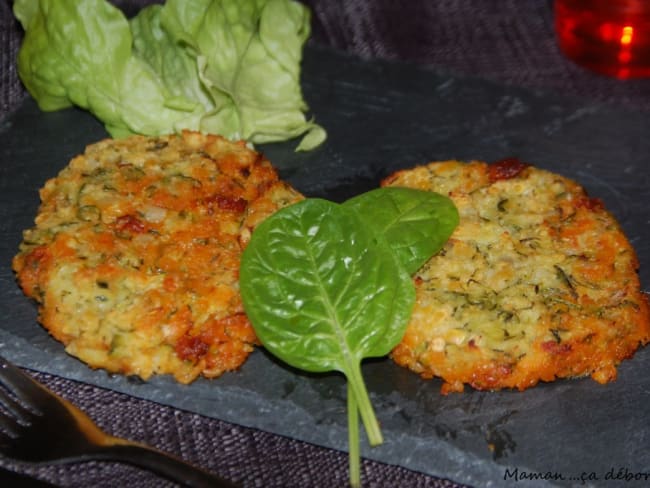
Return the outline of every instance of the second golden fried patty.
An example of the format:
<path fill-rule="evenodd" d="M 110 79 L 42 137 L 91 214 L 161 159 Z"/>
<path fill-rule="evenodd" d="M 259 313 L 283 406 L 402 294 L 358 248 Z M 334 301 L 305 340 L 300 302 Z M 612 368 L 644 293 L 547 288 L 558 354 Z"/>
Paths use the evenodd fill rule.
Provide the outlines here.
<path fill-rule="evenodd" d="M 200 375 L 212 378 L 242 365 L 258 340 L 243 310 L 238 285 L 239 258 L 255 225 L 279 208 L 302 199 L 300 194 L 281 181 L 269 162 L 242 142 L 236 144 L 220 137 L 188 132 L 181 135 L 153 138 L 135 136 L 122 140 L 108 139 L 91 145 L 40 190 L 41 203 L 34 227 L 24 232 L 24 240 L 12 264 L 23 291 L 39 303 L 39 319 L 55 338 L 64 343 L 67 351 L 92 367 L 148 378 L 153 374 L 170 374 L 185 384 Z"/>
<path fill-rule="evenodd" d="M 650 340 L 648 298 L 641 290 L 637 273 L 638 261 L 633 249 L 614 218 L 599 200 L 590 198 L 577 183 L 559 175 L 511 159 L 496 163 L 447 161 L 434 163 L 398 172 L 385 180 L 384 185 L 411 187 L 449 195 L 459 209 L 460 223 L 443 250 L 419 270 L 416 275 L 417 303 L 403 341 L 391 352 L 394 360 L 427 378 L 440 377 L 444 380 L 443 392 L 462 391 L 465 383 L 477 389 L 528 388 L 542 381 L 590 375 L 601 384 L 615 379 L 617 365 Z"/>

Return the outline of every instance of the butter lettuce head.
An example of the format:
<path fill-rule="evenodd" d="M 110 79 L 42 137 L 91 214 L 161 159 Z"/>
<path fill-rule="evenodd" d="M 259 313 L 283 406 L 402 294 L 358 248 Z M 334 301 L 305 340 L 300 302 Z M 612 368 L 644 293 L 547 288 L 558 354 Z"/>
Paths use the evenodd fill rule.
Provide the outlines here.
<path fill-rule="evenodd" d="M 307 109 L 300 87 L 300 68 L 303 46 L 310 33 L 310 12 L 303 4 L 290 0 L 169 0 L 166 4 L 147 7 L 129 21 L 120 10 L 103 0 L 15 0 L 14 13 L 26 32 L 18 57 L 18 72 L 25 86 L 43 110 L 52 111 L 75 105 L 90 111 L 102 121 L 112 136 L 120 137 L 132 134 L 159 135 L 189 129 L 220 134 L 232 139 L 245 139 L 253 143 L 277 142 L 303 135 L 297 150 L 308 150 L 322 143 L 327 136 L 322 128 L 305 117 Z"/>

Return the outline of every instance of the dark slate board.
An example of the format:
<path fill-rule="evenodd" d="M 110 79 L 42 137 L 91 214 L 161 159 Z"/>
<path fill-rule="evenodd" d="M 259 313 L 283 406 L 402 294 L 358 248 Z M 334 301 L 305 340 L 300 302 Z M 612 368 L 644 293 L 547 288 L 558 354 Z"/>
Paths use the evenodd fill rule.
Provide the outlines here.
<path fill-rule="evenodd" d="M 644 289 L 650 284 L 650 229 L 646 207 L 650 197 L 650 115 L 493 84 L 479 79 L 461 79 L 407 65 L 360 61 L 312 45 L 306 52 L 303 82 L 306 97 L 318 121 L 330 131 L 326 145 L 307 154 L 294 153 L 295 142 L 261 147 L 290 182 L 307 195 L 339 200 L 377 186 L 380 179 L 397 169 L 446 158 L 496 160 L 510 155 L 577 179 L 595 196 L 602 198 L 623 225 L 639 255 Z M 525 486 L 581 485 L 581 475 L 600 478 L 587 484 L 607 486 L 607 475 L 646 473 L 650 466 L 650 428 L 648 424 L 650 381 L 650 351 L 648 347 L 620 367 L 618 381 L 604 387 L 587 378 L 541 385 L 525 392 L 469 392 L 445 397 L 439 394 L 440 381 L 425 381 L 384 359 L 364 363 L 363 371 L 386 439 L 378 448 L 362 447 L 364 456 L 465 483 L 481 486 L 522 486 L 513 473 L 549 473 L 565 480 L 526 482 Z M 71 357 L 36 323 L 36 307 L 19 292 L 9 265 L 23 229 L 30 226 L 38 204 L 37 189 L 89 143 L 107 136 L 100 124 L 87 114 L 77 110 L 41 114 L 33 101 L 29 100 L 0 127 L 0 287 L 0 353 L 22 366 L 68 377 L 228 421 L 339 449 L 347 449 L 344 381 L 337 375 L 305 375 L 285 367 L 258 349 L 240 371 L 183 387 L 162 376 L 146 383 L 89 369 Z"/>

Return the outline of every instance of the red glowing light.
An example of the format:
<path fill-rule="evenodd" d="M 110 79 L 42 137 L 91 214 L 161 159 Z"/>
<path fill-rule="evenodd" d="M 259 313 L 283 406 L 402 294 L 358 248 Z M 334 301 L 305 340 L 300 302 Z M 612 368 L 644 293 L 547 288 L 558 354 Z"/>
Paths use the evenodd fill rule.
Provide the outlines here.
<path fill-rule="evenodd" d="M 628 64 L 632 59 L 632 55 L 630 51 L 631 50 L 625 49 L 627 50 L 621 50 L 618 54 L 617 58 L 620 63 L 624 65 L 624 64 Z"/>
<path fill-rule="evenodd" d="M 632 42 L 634 33 L 634 27 L 629 25 L 627 25 L 623 27 L 622 32 L 620 39 L 620 44 L 625 46 L 629 46 Z"/>

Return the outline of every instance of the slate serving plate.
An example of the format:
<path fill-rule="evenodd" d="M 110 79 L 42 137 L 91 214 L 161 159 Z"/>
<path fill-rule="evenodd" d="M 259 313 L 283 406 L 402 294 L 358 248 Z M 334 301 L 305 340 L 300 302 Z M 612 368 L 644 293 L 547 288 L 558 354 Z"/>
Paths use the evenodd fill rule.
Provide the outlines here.
<path fill-rule="evenodd" d="M 439 159 L 490 160 L 513 156 L 579 180 L 593 196 L 602 198 L 619 220 L 639 253 L 641 280 L 647 291 L 650 283 L 650 220 L 645 206 L 650 199 L 650 114 L 594 105 L 582 100 L 567 99 L 399 64 L 361 61 L 312 45 L 306 51 L 303 80 L 305 95 L 318 121 L 330 131 L 327 144 L 310 153 L 294 153 L 295 141 L 260 148 L 278 167 L 283 177 L 305 194 L 339 201 L 377 186 L 381 178 L 398 169 Z M 384 433 L 385 443 L 375 449 L 362 445 L 363 456 L 476 486 L 535 486 L 606 485 L 618 476 L 628 477 L 626 487 L 645 482 L 628 478 L 650 471 L 650 429 L 648 422 L 650 387 L 650 347 L 620 366 L 618 381 L 604 387 L 589 379 L 554 382 L 523 392 L 468 392 L 445 397 L 439 394 L 440 381 L 425 381 L 385 359 L 364 363 L 363 372 Z M 75 109 L 43 114 L 29 98 L 0 128 L 0 354 L 22 366 L 78 380 L 225 420 L 338 449 L 347 449 L 344 379 L 337 375 L 305 375 L 286 367 L 258 349 L 240 371 L 182 386 L 163 376 L 144 382 L 91 370 L 70 356 L 36 322 L 36 306 L 18 290 L 10 266 L 24 228 L 31 226 L 38 204 L 37 190 L 87 144 L 107 136 L 100 124 L 89 115 Z"/>

